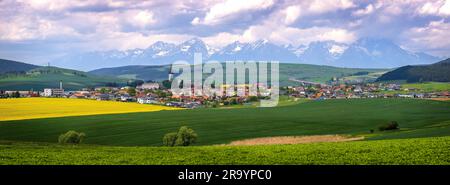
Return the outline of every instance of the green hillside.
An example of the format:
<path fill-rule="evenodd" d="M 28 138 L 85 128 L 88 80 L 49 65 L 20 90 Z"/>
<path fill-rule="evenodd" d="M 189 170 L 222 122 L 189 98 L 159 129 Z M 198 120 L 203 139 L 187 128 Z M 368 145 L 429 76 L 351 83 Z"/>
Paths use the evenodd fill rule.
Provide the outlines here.
<path fill-rule="evenodd" d="M 167 65 L 165 66 L 129 66 L 110 68 L 106 68 L 90 71 L 89 73 L 97 75 L 108 76 L 112 76 L 128 78 L 133 79 L 147 80 L 160 81 L 167 80 L 170 67 Z"/>
<path fill-rule="evenodd" d="M 3 74 L 8 73 L 12 73 L 25 72 L 35 68 L 38 68 L 39 66 L 24 63 L 10 60 L 0 59 L 0 75 Z"/>
<path fill-rule="evenodd" d="M 284 64 L 280 64 L 280 86 L 294 85 L 299 83 L 289 79 L 309 81 L 315 82 L 324 83 L 328 81 L 333 77 L 339 77 L 352 76 L 356 74 L 362 73 L 366 73 L 370 74 L 375 73 L 383 73 L 387 71 L 386 69 L 367 69 L 341 68 L 328 66 L 324 66 L 305 64 L 286 64 L 282 63 Z M 113 76 L 120 77 L 132 78 L 144 80 L 152 80 L 157 81 L 166 80 L 168 77 L 169 66 L 123 66 L 125 67 L 108 68 L 100 69 L 89 72 L 93 74 Z"/>
<path fill-rule="evenodd" d="M 335 164 L 339 165 L 354 164 L 369 164 L 384 165 L 388 164 L 443 165 L 450 165 L 450 137 L 437 137 L 435 138 L 405 139 L 397 140 L 367 141 L 336 143 L 321 143 L 290 145 L 252 146 L 202 146 L 169 148 L 165 147 L 120 147 L 83 145 L 73 146 L 50 144 L 6 142 L 0 142 L 0 164 L 39 165 L 57 164 L 74 165 L 102 165 L 106 164 L 113 165 L 128 165 L 132 164 L 143 165 L 164 165 L 169 164 L 173 165 L 226 164 L 242 164 L 263 165 L 286 164 L 290 165 L 299 164 L 307 165 L 316 164 Z"/>
<path fill-rule="evenodd" d="M 59 87 L 59 81 L 62 80 L 64 85 L 64 88 L 68 90 L 76 90 L 87 87 L 102 86 L 111 83 L 115 83 L 119 84 L 127 82 L 125 79 L 121 79 L 114 77 L 104 77 L 91 74 L 84 72 L 73 70 L 59 68 L 53 67 L 40 67 L 28 71 L 23 73 L 11 73 L 0 75 L 0 89 L 3 90 L 42 90 L 45 88 L 55 88 Z"/>
<path fill-rule="evenodd" d="M 280 64 L 280 84 L 283 86 L 289 85 L 293 85 L 298 84 L 288 79 L 295 78 L 293 79 L 308 81 L 321 83 L 325 83 L 335 76 L 340 78 L 345 77 L 351 77 L 355 78 L 360 77 L 364 80 L 376 80 L 372 78 L 371 79 L 371 75 L 377 75 L 381 73 L 384 73 L 388 71 L 388 69 L 370 69 L 348 68 L 343 68 L 327 66 L 323 66 L 306 64 Z M 366 73 L 368 75 L 358 75 L 362 73 Z"/>
<path fill-rule="evenodd" d="M 401 67 L 392 71 L 386 73 L 377 79 L 377 81 L 402 81 L 410 83 L 423 82 L 428 82 L 432 81 L 437 82 L 450 82 L 450 58 L 434 64 L 429 65 L 407 66 Z"/>
<path fill-rule="evenodd" d="M 209 109 L 202 109 L 140 113 L 69 117 L 0 122 L 0 140 L 28 141 L 39 142 L 49 142 L 56 143 L 58 136 L 62 133 L 72 130 L 86 133 L 87 137 L 85 143 L 90 144 L 130 146 L 161 146 L 164 134 L 175 131 L 181 126 L 186 125 L 193 128 L 199 135 L 198 145 L 222 144 L 237 140 L 260 137 L 337 134 L 363 135 L 370 139 L 383 139 L 440 136 L 450 136 L 450 102 L 426 100 L 396 99 L 352 99 L 345 100 L 310 101 L 294 105 L 270 108 Z M 381 132 L 376 129 L 380 126 L 391 121 L 398 121 L 401 130 L 392 132 Z M 369 130 L 376 131 L 371 134 Z"/>

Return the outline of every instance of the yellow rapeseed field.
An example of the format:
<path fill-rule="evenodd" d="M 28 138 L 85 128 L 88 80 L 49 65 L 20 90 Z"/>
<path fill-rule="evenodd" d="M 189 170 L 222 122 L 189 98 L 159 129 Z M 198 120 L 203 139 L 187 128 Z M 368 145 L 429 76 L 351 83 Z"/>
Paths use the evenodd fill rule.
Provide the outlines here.
<path fill-rule="evenodd" d="M 14 99 L 0 99 L 0 121 L 29 119 L 57 117 L 74 116 L 87 115 L 108 114 L 121 113 L 142 112 L 146 112 L 164 110 L 177 110 L 178 108 L 169 107 L 154 105 L 144 105 L 132 102 L 128 103 L 123 102 L 103 101 L 80 99 L 52 98 L 16 98 Z"/>

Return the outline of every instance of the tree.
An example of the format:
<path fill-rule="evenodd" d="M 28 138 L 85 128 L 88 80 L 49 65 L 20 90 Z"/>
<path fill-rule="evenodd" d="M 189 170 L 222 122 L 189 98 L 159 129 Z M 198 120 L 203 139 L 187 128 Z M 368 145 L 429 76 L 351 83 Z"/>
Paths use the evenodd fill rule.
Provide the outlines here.
<path fill-rule="evenodd" d="M 145 82 L 142 80 L 131 80 L 127 82 L 127 86 L 134 87 L 138 86 L 143 84 Z"/>
<path fill-rule="evenodd" d="M 253 102 L 258 101 L 258 97 L 256 96 L 250 96 L 249 99 L 250 102 Z"/>
<path fill-rule="evenodd" d="M 84 139 L 86 135 L 83 133 L 79 133 L 75 131 L 72 130 L 60 135 L 58 139 L 58 142 L 61 144 L 77 144 L 81 143 Z"/>
<path fill-rule="evenodd" d="M 128 87 L 127 93 L 131 96 L 135 96 L 136 94 L 136 89 L 132 87 L 130 87 L 129 89 Z"/>
<path fill-rule="evenodd" d="M 167 133 L 163 138 L 163 145 L 166 146 L 174 146 L 175 144 L 175 142 L 177 138 L 177 133 L 175 132 L 171 132 L 173 133 Z"/>
<path fill-rule="evenodd" d="M 194 131 L 193 129 L 186 127 L 188 126 L 182 126 L 184 127 L 180 127 L 179 132 L 178 130 L 177 138 L 175 142 L 175 145 L 178 146 L 188 146 L 192 144 L 196 141 L 197 137 L 197 135 Z"/>
<path fill-rule="evenodd" d="M 13 93 L 13 97 L 16 98 L 20 98 L 20 95 L 19 91 L 17 91 Z"/>
<path fill-rule="evenodd" d="M 170 89 L 171 88 L 171 84 L 172 82 L 168 80 L 164 80 L 163 82 L 162 80 L 162 86 L 166 89 Z"/>
<path fill-rule="evenodd" d="M 109 91 L 105 88 L 101 88 L 100 91 L 100 93 L 104 94 L 108 92 Z"/>
<path fill-rule="evenodd" d="M 194 143 L 195 143 L 196 140 L 198 136 L 193 129 L 186 127 L 188 126 L 183 126 L 177 131 L 179 132 L 173 132 L 166 134 L 163 138 L 163 145 L 168 146 L 188 146 Z"/>
<path fill-rule="evenodd" d="M 395 130 L 399 129 L 399 123 L 398 125 L 397 121 L 391 121 L 391 122 L 381 126 L 379 128 L 380 131 L 391 130 Z"/>

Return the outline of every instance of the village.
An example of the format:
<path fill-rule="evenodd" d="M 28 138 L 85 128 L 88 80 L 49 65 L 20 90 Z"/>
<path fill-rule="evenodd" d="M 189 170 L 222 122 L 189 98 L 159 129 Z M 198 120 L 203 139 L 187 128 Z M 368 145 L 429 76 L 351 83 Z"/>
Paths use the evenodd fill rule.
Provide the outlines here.
<path fill-rule="evenodd" d="M 449 91 L 439 92 L 424 92 L 420 89 L 414 88 L 405 88 L 401 86 L 403 85 L 392 83 L 368 83 L 346 84 L 336 84 L 330 85 L 306 82 L 302 82 L 300 86 L 289 86 L 284 88 L 288 96 L 298 98 L 323 99 L 340 99 L 363 98 L 449 98 Z"/>
<path fill-rule="evenodd" d="M 91 99 L 101 101 L 109 101 L 136 102 L 142 104 L 152 104 L 186 108 L 217 107 L 235 105 L 248 105 L 261 99 L 267 99 L 270 95 L 271 89 L 257 84 L 250 84 L 236 85 L 235 94 L 226 93 L 228 86 L 223 84 L 220 88 L 224 91 L 222 96 L 214 94 L 214 96 L 195 96 L 192 88 L 192 95 L 177 95 L 172 93 L 170 88 L 164 82 L 143 82 L 139 83 L 134 86 L 112 87 L 104 86 L 92 88 L 85 88 L 75 91 L 65 91 L 63 87 L 63 82 L 59 81 L 59 88 L 46 88 L 42 91 L 0 91 L 0 98 L 37 97 L 53 97 L 68 98 Z M 330 84 L 330 85 L 311 82 L 301 81 L 298 86 L 288 86 L 280 88 L 280 95 L 295 99 L 309 99 L 314 100 L 337 99 L 372 98 L 450 98 L 449 91 L 439 92 L 423 92 L 419 89 L 409 88 L 403 88 L 400 84 L 390 83 L 370 83 L 348 84 Z M 258 87 L 258 95 L 250 95 L 249 90 L 253 85 Z M 246 92 L 238 92 L 244 88 Z M 238 97 L 236 93 L 242 93 Z"/>

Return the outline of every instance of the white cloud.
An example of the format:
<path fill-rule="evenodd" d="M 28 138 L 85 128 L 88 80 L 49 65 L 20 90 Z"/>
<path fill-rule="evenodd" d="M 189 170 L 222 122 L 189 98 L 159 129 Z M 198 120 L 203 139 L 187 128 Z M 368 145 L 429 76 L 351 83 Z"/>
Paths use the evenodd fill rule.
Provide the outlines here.
<path fill-rule="evenodd" d="M 200 18 L 199 17 L 195 17 L 191 22 L 192 25 L 198 25 L 200 22 Z"/>
<path fill-rule="evenodd" d="M 344 29 L 340 29 L 328 28 L 328 30 L 324 30 L 324 32 L 323 33 L 318 35 L 319 40 L 330 40 L 342 43 L 350 43 L 355 41 L 356 39 L 356 38 L 355 34 Z"/>
<path fill-rule="evenodd" d="M 430 51 L 435 54 L 440 55 L 448 55 L 448 51 L 450 51 L 450 42 L 448 42 L 448 38 L 450 38 L 450 32 L 447 30 L 450 30 L 450 23 L 444 21 L 443 19 L 439 21 L 432 21 L 427 25 L 423 27 L 418 27 L 412 28 L 406 31 L 404 35 L 407 39 L 406 40 L 406 45 L 414 50 L 421 51 Z"/>
<path fill-rule="evenodd" d="M 402 37 L 405 45 L 424 50 L 436 50 L 441 47 L 450 51 L 446 37 L 450 38 L 448 34 L 448 20 L 450 13 L 450 0 L 379 0 L 369 1 L 339 0 L 226 0 L 192 1 L 174 0 L 169 3 L 165 0 L 140 1 L 138 2 L 123 0 L 5 0 L 0 0 L 0 40 L 7 41 L 48 40 L 49 44 L 57 43 L 78 44 L 89 49 L 119 49 L 144 48 L 158 40 L 177 43 L 193 37 L 207 36 L 202 38 L 206 43 L 214 47 L 221 47 L 234 41 L 250 42 L 265 38 L 277 44 L 307 44 L 314 41 L 321 41 L 330 40 L 347 43 L 353 42 L 358 36 L 365 37 L 379 36 L 391 39 Z M 213 25 L 214 29 L 207 29 L 203 26 L 196 25 Z M 426 21 L 436 20 L 437 17 L 443 20 L 426 23 Z M 237 27 L 227 27 L 230 22 Z M 407 38 L 400 32 L 408 30 L 405 34 Z M 420 22 L 415 20 L 420 15 Z M 185 20 L 186 16 L 194 19 Z M 338 47 L 332 50 L 338 52 Z"/>
<path fill-rule="evenodd" d="M 201 23 L 209 25 L 215 25 L 228 20 L 232 17 L 236 18 L 236 15 L 242 12 L 246 12 L 258 10 L 266 9 L 274 5 L 274 0 L 228 0 L 226 1 L 212 6 L 206 14 Z"/>
<path fill-rule="evenodd" d="M 417 10 L 419 14 L 426 15 L 448 16 L 450 15 L 450 0 L 440 0 L 442 1 L 428 2 L 427 2 L 420 7 Z"/>
<path fill-rule="evenodd" d="M 145 10 L 140 10 L 142 11 L 132 12 L 132 19 L 131 24 L 132 24 L 138 27 L 143 28 L 144 28 L 150 25 L 155 23 L 157 21 L 154 19 L 154 15 L 151 11 Z"/>
<path fill-rule="evenodd" d="M 90 47 L 94 50 L 107 50 L 116 49 L 123 50 L 139 48 L 146 48 L 155 42 L 159 41 L 163 41 L 171 43 L 179 43 L 188 39 L 192 37 L 191 35 L 177 34 L 152 34 L 144 35 L 139 33 L 133 32 L 111 32 L 104 35 L 103 33 L 101 40 L 95 41 L 95 38 L 98 38 L 100 33 L 90 36 L 94 39 L 89 39 L 89 41 L 85 43 L 86 47 Z"/>
<path fill-rule="evenodd" d="M 332 46 L 329 50 L 330 53 L 334 55 L 338 55 L 344 53 L 345 51 L 348 47 L 349 46 L 341 45 L 332 45 Z"/>
<path fill-rule="evenodd" d="M 261 39 L 267 39 L 275 43 L 280 44 L 306 45 L 311 42 L 318 41 L 334 41 L 342 43 L 350 43 L 356 41 L 356 35 L 352 32 L 341 28 L 323 27 L 314 27 L 301 29 L 301 28 L 288 27 L 276 25 L 259 25 L 257 26 L 252 26 L 245 31 L 242 36 L 241 40 L 249 42 L 254 41 Z"/>
<path fill-rule="evenodd" d="M 374 9 L 375 9 L 373 5 L 371 4 L 370 4 L 365 7 L 367 8 L 361 9 L 360 9 L 356 11 L 353 12 L 353 15 L 357 16 L 361 16 L 368 15 L 372 13 L 373 13 Z"/>
<path fill-rule="evenodd" d="M 341 28 L 323 27 L 319 27 L 305 28 L 303 29 L 267 23 L 268 24 L 250 26 L 249 28 L 245 30 L 241 33 L 232 33 L 222 32 L 213 36 L 207 37 L 202 38 L 207 44 L 217 48 L 222 47 L 235 41 L 246 42 L 252 42 L 263 39 L 266 39 L 276 44 L 292 44 L 297 46 L 300 45 L 306 45 L 311 42 L 318 41 L 333 41 L 341 43 L 352 43 L 357 39 L 356 34 L 352 32 Z"/>
<path fill-rule="evenodd" d="M 315 0 L 309 5 L 308 10 L 314 13 L 323 13 L 338 10 L 342 10 L 355 7 L 357 6 L 351 1 L 353 0 Z"/>
<path fill-rule="evenodd" d="M 439 10 L 439 13 L 443 15 L 449 16 L 450 14 L 450 0 L 446 0 L 445 4 L 442 6 L 441 7 Z"/>
<path fill-rule="evenodd" d="M 208 37 L 203 37 L 202 39 L 206 44 L 215 48 L 219 48 L 231 43 L 231 42 L 238 41 L 244 41 L 242 35 L 238 34 L 234 34 L 226 32 L 222 32 Z"/>
<path fill-rule="evenodd" d="M 293 6 L 290 6 L 285 9 L 285 14 L 286 14 L 284 22 L 286 23 L 284 24 L 291 24 L 297 20 L 301 14 L 301 7 L 297 5 Z"/>
<path fill-rule="evenodd" d="M 2 25 L 2 29 L 0 29 L 0 40 L 12 41 L 33 40 L 41 40 L 48 39 L 52 37 L 65 36 L 79 36 L 77 32 L 70 27 L 58 24 L 57 22 L 44 19 L 38 19 L 33 17 L 25 16 L 20 16 L 8 21 L 0 20 L 0 24 Z"/>

